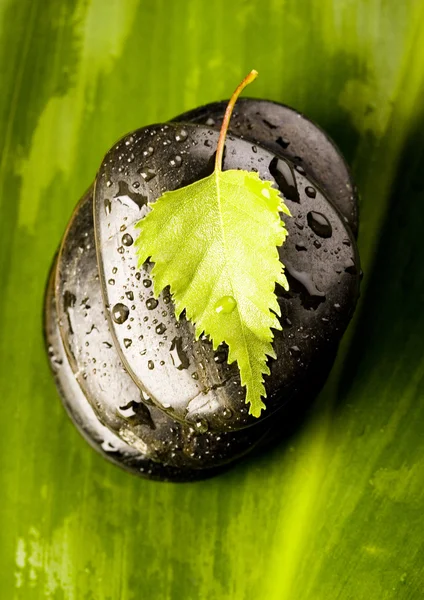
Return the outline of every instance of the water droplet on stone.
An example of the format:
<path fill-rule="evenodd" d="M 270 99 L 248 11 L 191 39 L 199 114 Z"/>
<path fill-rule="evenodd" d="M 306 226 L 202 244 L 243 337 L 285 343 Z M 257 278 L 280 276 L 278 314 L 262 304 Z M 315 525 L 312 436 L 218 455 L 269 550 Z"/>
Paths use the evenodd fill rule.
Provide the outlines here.
<path fill-rule="evenodd" d="M 165 333 L 166 331 L 166 327 L 163 323 L 159 323 L 155 329 L 155 330 L 158 335 L 161 335 Z"/>
<path fill-rule="evenodd" d="M 111 203 L 110 199 L 105 199 L 104 202 L 105 211 L 106 215 L 109 215 L 111 212 Z"/>
<path fill-rule="evenodd" d="M 290 141 L 286 138 L 280 136 L 276 139 L 276 143 L 278 144 L 284 149 L 288 148 L 289 144 L 290 146 Z"/>
<path fill-rule="evenodd" d="M 298 173 L 302 175 L 305 175 L 305 169 L 300 165 L 295 165 L 295 168 Z"/>
<path fill-rule="evenodd" d="M 143 157 L 146 158 L 147 158 L 153 155 L 154 151 L 154 149 L 153 147 L 149 147 L 143 151 Z"/>
<path fill-rule="evenodd" d="M 220 364 L 224 363 L 227 360 L 228 352 L 226 349 L 222 348 L 216 351 L 214 355 L 214 359 L 215 363 Z"/>
<path fill-rule="evenodd" d="M 187 369 L 189 366 L 189 360 L 187 355 L 182 346 L 182 338 L 176 337 L 171 341 L 170 353 L 172 361 L 174 366 L 179 370 Z"/>
<path fill-rule="evenodd" d="M 115 304 L 112 310 L 112 317 L 115 322 L 115 323 L 120 324 L 124 323 L 128 318 L 129 314 L 129 310 L 127 306 L 121 303 L 116 303 L 118 304 Z"/>
<path fill-rule="evenodd" d="M 237 303 L 235 299 L 231 296 L 224 296 L 218 300 L 215 306 L 215 311 L 219 314 L 231 314 L 236 307 Z"/>
<path fill-rule="evenodd" d="M 153 370 L 155 365 L 154 366 L 154 362 L 151 360 L 149 360 L 148 363 L 148 368 L 149 370 Z"/>
<path fill-rule="evenodd" d="M 108 280 L 109 285 L 115 285 L 115 279 L 112 278 Z"/>
<path fill-rule="evenodd" d="M 132 342 L 133 341 L 129 338 L 124 338 L 123 343 L 125 348 L 129 348 L 131 346 Z"/>
<path fill-rule="evenodd" d="M 191 375 L 192 379 L 197 380 L 199 379 L 199 376 L 197 372 L 193 372 Z"/>
<path fill-rule="evenodd" d="M 315 188 L 311 186 L 307 186 L 305 189 L 305 192 L 308 197 L 313 199 L 314 198 L 316 197 L 316 192 Z"/>
<path fill-rule="evenodd" d="M 295 345 L 295 346 L 290 347 L 290 352 L 293 356 L 298 357 L 300 356 L 301 352 L 300 348 L 299 347 Z"/>
<path fill-rule="evenodd" d="M 317 240 L 314 241 L 314 246 L 318 249 L 320 249 L 322 246 L 322 244 Z"/>
<path fill-rule="evenodd" d="M 110 180 L 109 179 L 106 183 L 106 185 L 108 188 L 112 186 L 112 181 Z"/>
<path fill-rule="evenodd" d="M 350 273 L 348 274 L 356 275 L 357 273 L 357 269 L 353 259 L 351 259 L 351 258 L 347 260 L 344 266 L 345 272 Z"/>
<path fill-rule="evenodd" d="M 226 407 L 225 407 L 222 412 L 222 416 L 226 419 L 230 419 L 233 415 L 233 411 L 230 408 Z"/>
<path fill-rule="evenodd" d="M 153 298 L 148 298 L 146 302 L 146 306 L 148 310 L 152 310 L 156 308 L 158 304 L 158 300 L 152 297 Z"/>
<path fill-rule="evenodd" d="M 122 244 L 125 246 L 131 246 L 133 243 L 133 239 L 131 235 L 127 233 L 122 236 Z"/>
<path fill-rule="evenodd" d="M 125 250 L 126 249 L 122 246 L 119 246 L 117 250 L 119 254 L 124 254 Z"/>
<path fill-rule="evenodd" d="M 153 282 L 149 279 L 144 279 L 143 282 L 144 287 L 147 288 L 151 287 L 152 283 Z"/>
<path fill-rule="evenodd" d="M 170 166 L 174 168 L 178 168 L 180 167 L 182 163 L 182 159 L 181 156 L 177 155 L 169 161 Z"/>
<path fill-rule="evenodd" d="M 148 182 L 153 179 L 156 175 L 156 172 L 152 169 L 146 169 L 141 171 L 140 170 L 140 174 L 145 181 Z"/>
<path fill-rule="evenodd" d="M 187 131 L 184 129 L 180 129 L 175 135 L 175 141 L 179 142 L 183 142 L 187 139 L 188 135 Z"/>
<path fill-rule="evenodd" d="M 310 211 L 307 215 L 307 219 L 309 227 L 319 236 L 323 238 L 330 238 L 332 235 L 332 227 L 330 223 L 326 217 L 321 213 L 314 211 Z"/>
<path fill-rule="evenodd" d="M 117 267 L 113 267 L 112 272 L 114 274 L 116 274 L 118 270 Z"/>
<path fill-rule="evenodd" d="M 269 166 L 269 171 L 274 178 L 281 192 L 286 199 L 299 203 L 300 199 L 293 171 L 287 162 L 274 156 Z"/>
<path fill-rule="evenodd" d="M 196 420 L 195 424 L 195 428 L 198 433 L 205 433 L 207 432 L 209 428 L 208 423 L 206 420 L 207 419 L 200 418 Z"/>
<path fill-rule="evenodd" d="M 295 247 L 297 251 L 307 251 L 307 247 L 306 246 L 303 242 L 300 242 L 296 244 Z"/>

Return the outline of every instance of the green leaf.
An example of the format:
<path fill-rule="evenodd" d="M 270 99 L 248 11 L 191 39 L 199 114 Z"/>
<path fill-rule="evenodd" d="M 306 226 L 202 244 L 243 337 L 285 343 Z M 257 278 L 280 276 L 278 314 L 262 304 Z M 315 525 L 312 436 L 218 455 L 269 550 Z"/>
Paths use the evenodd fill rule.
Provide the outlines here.
<path fill-rule="evenodd" d="M 290 213 L 279 193 L 269 182 L 261 180 L 257 173 L 239 170 L 215 171 L 211 175 L 186 187 L 164 193 L 152 206 L 152 211 L 137 224 L 141 231 L 137 241 L 139 261 L 142 265 L 149 257 L 155 263 L 152 272 L 155 295 L 159 295 L 166 286 L 170 286 L 178 318 L 184 309 L 187 317 L 194 323 L 197 338 L 204 332 L 213 340 L 214 349 L 224 342 L 229 346 L 228 363 L 237 361 L 251 414 L 258 417 L 265 406 L 260 397 L 266 397 L 262 374 L 269 374 L 267 356 L 276 357 L 272 347 L 273 334 L 271 328 L 282 329 L 277 317 L 280 313 L 278 302 L 274 291 L 276 282 L 287 289 L 287 282 L 277 248 L 283 244 L 287 234 L 279 212 Z"/>

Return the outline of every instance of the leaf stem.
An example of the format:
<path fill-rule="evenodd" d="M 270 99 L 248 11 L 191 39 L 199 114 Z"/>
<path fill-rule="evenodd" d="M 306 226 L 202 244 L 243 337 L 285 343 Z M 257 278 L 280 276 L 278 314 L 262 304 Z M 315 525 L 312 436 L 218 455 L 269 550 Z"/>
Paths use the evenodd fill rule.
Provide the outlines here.
<path fill-rule="evenodd" d="M 246 86 L 256 79 L 258 73 L 256 70 L 252 70 L 243 80 L 238 86 L 231 97 L 226 109 L 220 132 L 217 148 L 215 163 L 215 171 L 222 172 L 222 165 L 223 155 L 226 137 L 232 113 L 236 102 L 239 96 Z"/>

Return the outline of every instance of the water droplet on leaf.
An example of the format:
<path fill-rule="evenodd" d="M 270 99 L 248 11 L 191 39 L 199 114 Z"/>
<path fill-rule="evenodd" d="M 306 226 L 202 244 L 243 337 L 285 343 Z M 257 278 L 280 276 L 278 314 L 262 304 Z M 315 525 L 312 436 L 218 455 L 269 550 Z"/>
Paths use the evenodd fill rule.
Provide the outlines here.
<path fill-rule="evenodd" d="M 224 296 L 219 299 L 215 306 L 215 311 L 219 314 L 231 314 L 236 307 L 237 303 L 235 299 L 231 296 Z"/>

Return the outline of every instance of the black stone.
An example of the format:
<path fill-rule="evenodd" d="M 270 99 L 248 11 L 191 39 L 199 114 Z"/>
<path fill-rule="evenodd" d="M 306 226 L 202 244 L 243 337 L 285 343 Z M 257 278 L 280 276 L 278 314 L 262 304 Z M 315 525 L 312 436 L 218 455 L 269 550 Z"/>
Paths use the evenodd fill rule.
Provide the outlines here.
<path fill-rule="evenodd" d="M 118 325 L 110 320 L 111 331 L 124 366 L 139 386 L 144 388 L 157 406 L 177 420 L 195 423 L 198 419 L 207 424 L 209 430 L 228 431 L 255 425 L 269 417 L 287 403 L 300 402 L 305 395 L 311 396 L 315 391 L 308 385 L 309 377 L 324 356 L 333 355 L 353 312 L 358 295 L 359 279 L 354 269 L 345 270 L 345 264 L 354 264 L 360 271 L 355 241 L 341 214 L 324 196 L 317 185 L 317 195 L 312 199 L 305 190 L 312 184 L 307 175 L 295 170 L 298 199 L 287 202 L 293 217 L 285 219 L 289 234 L 287 241 L 281 250 L 281 261 L 286 264 L 290 285 L 289 293 L 277 288 L 282 315 L 292 323 L 291 329 L 275 333 L 274 347 L 278 357 L 276 361 L 270 361 L 271 376 L 266 378 L 267 408 L 259 420 L 248 415 L 245 403 L 245 390 L 240 386 L 238 367 L 216 359 L 211 344 L 206 340 L 194 341 L 193 325 L 183 320 L 179 323 L 175 320 L 172 303 L 166 290 L 160 297 L 153 311 L 145 305 L 153 293 L 142 285 L 142 281 L 149 278 L 151 264 L 143 265 L 141 276 L 137 279 L 137 259 L 134 245 L 119 252 L 122 227 L 135 239 L 138 231 L 134 227 L 147 209 L 112 201 L 110 211 L 104 211 L 105 198 L 110 198 L 123 181 L 130 185 L 140 171 L 148 169 L 153 176 L 141 182 L 141 192 L 152 203 L 166 190 L 172 190 L 193 182 L 201 177 L 214 154 L 219 133 L 207 127 L 184 124 L 185 135 L 183 140 L 175 141 L 182 126 L 176 122 L 139 130 L 124 138 L 108 153 L 99 171 L 94 202 L 96 235 L 100 277 L 107 302 L 111 307 L 121 301 L 129 288 L 135 294 L 134 309 L 128 322 Z M 263 179 L 277 183 L 271 172 L 276 157 L 269 150 L 233 136 L 228 136 L 223 169 L 257 170 Z M 307 215 L 312 211 L 319 213 L 328 224 L 332 234 L 324 238 L 311 228 Z M 182 157 L 180 167 L 169 169 L 169 162 L 177 155 Z M 165 325 L 166 335 L 158 335 L 155 329 L 155 322 Z M 134 342 L 128 348 L 124 341 L 128 336 L 127 323 Z M 148 146 L 154 149 L 147 161 L 143 153 Z M 108 283 L 115 268 L 114 285 Z"/>

